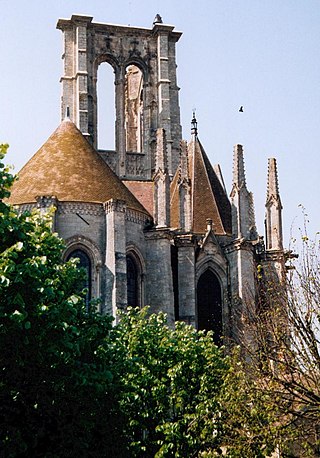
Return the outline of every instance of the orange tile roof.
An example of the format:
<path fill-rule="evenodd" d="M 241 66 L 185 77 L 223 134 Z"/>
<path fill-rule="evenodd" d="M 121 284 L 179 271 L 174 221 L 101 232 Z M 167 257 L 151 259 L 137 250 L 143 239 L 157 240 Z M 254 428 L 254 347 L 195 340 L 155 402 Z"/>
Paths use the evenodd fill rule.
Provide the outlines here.
<path fill-rule="evenodd" d="M 211 218 L 213 222 L 213 228 L 215 233 L 221 235 L 226 233 L 231 234 L 232 230 L 231 217 L 231 207 L 230 202 L 221 183 L 216 174 L 199 140 L 196 138 L 191 141 L 188 149 L 189 153 L 193 159 L 190 172 L 192 183 L 192 197 L 193 231 L 197 233 L 203 233 L 206 229 L 206 219 Z"/>
<path fill-rule="evenodd" d="M 231 219 L 231 207 L 229 199 L 206 154 L 197 137 L 188 144 L 188 172 L 191 183 L 192 221 L 192 232 L 201 234 L 205 233 L 207 225 L 206 220 L 208 218 L 212 219 L 214 232 L 218 235 L 231 234 L 232 230 Z M 171 185 L 171 226 L 180 227 L 179 216 L 179 189 L 178 185 L 179 175 L 179 169 L 178 169 Z"/>
<path fill-rule="evenodd" d="M 130 191 L 143 206 L 152 216 L 153 214 L 154 192 L 154 181 L 136 181 L 124 180 L 123 183 Z"/>
<path fill-rule="evenodd" d="M 13 186 L 9 202 L 15 205 L 36 202 L 36 196 L 53 195 L 60 201 L 103 203 L 112 198 L 124 200 L 129 208 L 149 214 L 146 210 L 103 160 L 88 142 L 74 124 L 69 120 L 64 120 L 50 137 L 21 170 L 18 174 L 19 178 Z"/>

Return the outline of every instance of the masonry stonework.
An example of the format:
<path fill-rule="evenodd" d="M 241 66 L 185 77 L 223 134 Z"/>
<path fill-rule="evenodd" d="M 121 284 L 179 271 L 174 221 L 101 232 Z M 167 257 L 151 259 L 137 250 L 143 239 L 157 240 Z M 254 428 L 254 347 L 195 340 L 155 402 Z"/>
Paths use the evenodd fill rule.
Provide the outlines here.
<path fill-rule="evenodd" d="M 42 213 L 54 206 L 53 229 L 67 242 L 63 258 L 78 257 L 87 271 L 89 298 L 100 298 L 99 311 L 118 317 L 118 311 L 126 309 L 128 305 L 140 306 L 149 305 L 152 312 L 166 311 L 170 325 L 176 320 L 183 320 L 199 329 L 214 330 L 217 342 L 237 336 L 238 318 L 244 310 L 242 304 L 259 293 L 256 277 L 257 265 L 267 277 L 279 282 L 284 278 L 287 253 L 283 248 L 282 233 L 282 209 L 275 158 L 269 160 L 266 209 L 266 241 L 257 233 L 252 193 L 247 190 L 243 146 L 234 146 L 233 180 L 230 198 L 227 193 L 219 165 L 212 165 L 199 139 L 195 114 L 192 120 L 190 142 L 182 141 L 176 67 L 176 45 L 182 35 L 157 15 L 152 28 L 145 28 L 95 23 L 90 16 L 73 15 L 70 19 L 59 19 L 57 26 L 63 33 L 64 40 L 61 113 L 62 121 L 58 128 L 21 171 L 12 191 L 11 201 L 23 211 L 38 207 Z M 99 65 L 104 62 L 110 64 L 114 70 L 116 118 L 115 123 L 116 151 L 99 151 L 97 112 L 97 78 Z"/>

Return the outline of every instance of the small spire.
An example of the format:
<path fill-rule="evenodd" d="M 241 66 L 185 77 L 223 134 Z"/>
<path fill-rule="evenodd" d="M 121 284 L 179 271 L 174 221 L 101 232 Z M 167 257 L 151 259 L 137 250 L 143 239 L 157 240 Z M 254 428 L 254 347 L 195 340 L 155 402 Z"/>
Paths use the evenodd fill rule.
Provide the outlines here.
<path fill-rule="evenodd" d="M 267 250 L 282 250 L 283 248 L 282 216 L 282 206 L 279 192 L 278 177 L 276 159 L 274 158 L 269 158 L 268 163 L 267 197 L 266 204 L 266 216 L 265 220 L 266 232 L 266 246 Z"/>
<path fill-rule="evenodd" d="M 239 187 L 243 186 L 246 187 L 245 169 L 244 166 L 243 149 L 242 145 L 238 144 L 234 146 L 233 171 L 233 184 Z"/>
<path fill-rule="evenodd" d="M 153 25 L 158 24 L 162 24 L 163 22 L 162 17 L 158 14 L 157 13 L 154 19 L 153 24 Z"/>
<path fill-rule="evenodd" d="M 269 201 L 271 197 L 279 198 L 279 190 L 278 179 L 277 166 L 276 159 L 274 158 L 269 158 L 268 161 L 268 169 L 267 190 L 267 202 Z"/>
<path fill-rule="evenodd" d="M 193 117 L 191 123 L 191 134 L 197 136 L 198 132 L 197 126 L 197 122 L 195 114 L 195 108 L 193 111 Z"/>

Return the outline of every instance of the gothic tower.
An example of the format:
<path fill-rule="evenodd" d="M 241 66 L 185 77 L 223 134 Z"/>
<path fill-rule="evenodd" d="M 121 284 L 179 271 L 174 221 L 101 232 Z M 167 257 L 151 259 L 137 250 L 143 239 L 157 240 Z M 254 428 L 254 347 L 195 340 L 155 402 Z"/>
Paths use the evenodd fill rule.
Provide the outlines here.
<path fill-rule="evenodd" d="M 163 24 L 161 17 L 157 15 L 151 29 L 108 24 L 94 23 L 90 16 L 73 15 L 70 20 L 60 19 L 56 26 L 64 33 L 64 73 L 61 79 L 62 85 L 62 94 L 61 115 L 63 120 L 66 111 L 66 107 L 70 107 L 70 118 L 98 151 L 98 130 L 97 113 L 98 106 L 97 93 L 97 79 L 99 64 L 106 62 L 112 66 L 114 73 L 115 95 L 115 151 L 99 151 L 101 155 L 119 177 L 130 180 L 142 180 L 151 179 L 155 170 L 156 142 L 156 132 L 159 127 L 165 130 L 169 174 L 173 175 L 177 167 L 179 158 L 179 146 L 181 138 L 180 113 L 178 98 L 179 89 L 177 85 L 175 46 L 181 35 L 173 26 Z"/>
<path fill-rule="evenodd" d="M 200 329 L 213 330 L 215 341 L 220 344 L 224 337 L 235 337 L 238 324 L 234 318 L 244 311 L 243 303 L 260 293 L 255 279 L 258 264 L 275 281 L 282 281 L 285 271 L 285 254 L 282 238 L 282 209 L 275 158 L 269 160 L 266 212 L 266 241 L 257 233 L 252 195 L 247 188 L 242 145 L 234 146 L 233 181 L 229 199 L 219 165 L 212 165 L 199 139 L 197 121 L 193 114 L 190 142 L 182 141 L 176 70 L 175 46 L 182 34 L 163 22 L 158 14 L 151 29 L 145 28 L 94 23 L 92 17 L 74 15 L 69 19 L 60 19 L 57 26 L 64 34 L 64 72 L 62 78 L 62 123 L 21 171 L 12 191 L 10 202 L 23 210 L 38 207 L 43 212 L 52 204 L 55 208 L 53 227 L 66 242 L 63 258 L 77 257 L 87 272 L 87 300 L 100 297 L 100 311 L 117 317 L 117 311 L 128 306 L 150 306 L 152 312 L 166 311 L 169 324 L 180 319 Z M 101 150 L 98 143 L 98 113 L 97 81 L 99 64 L 107 62 L 114 70 L 115 150 Z M 68 107 L 69 117 L 64 118 Z"/>

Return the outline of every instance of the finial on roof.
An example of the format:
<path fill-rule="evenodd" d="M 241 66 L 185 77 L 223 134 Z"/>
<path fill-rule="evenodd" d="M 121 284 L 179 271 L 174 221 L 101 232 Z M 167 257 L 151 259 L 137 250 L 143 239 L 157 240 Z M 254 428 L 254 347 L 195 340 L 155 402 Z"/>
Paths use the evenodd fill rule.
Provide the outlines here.
<path fill-rule="evenodd" d="M 157 13 L 154 19 L 153 24 L 153 25 L 158 24 L 162 24 L 163 22 L 162 17 L 158 14 Z"/>
<path fill-rule="evenodd" d="M 197 122 L 195 114 L 195 108 L 193 111 L 193 117 L 191 123 L 191 134 L 197 136 L 198 131 L 197 128 Z"/>
<path fill-rule="evenodd" d="M 65 120 L 70 120 L 70 107 L 68 106 L 66 107 Z"/>

